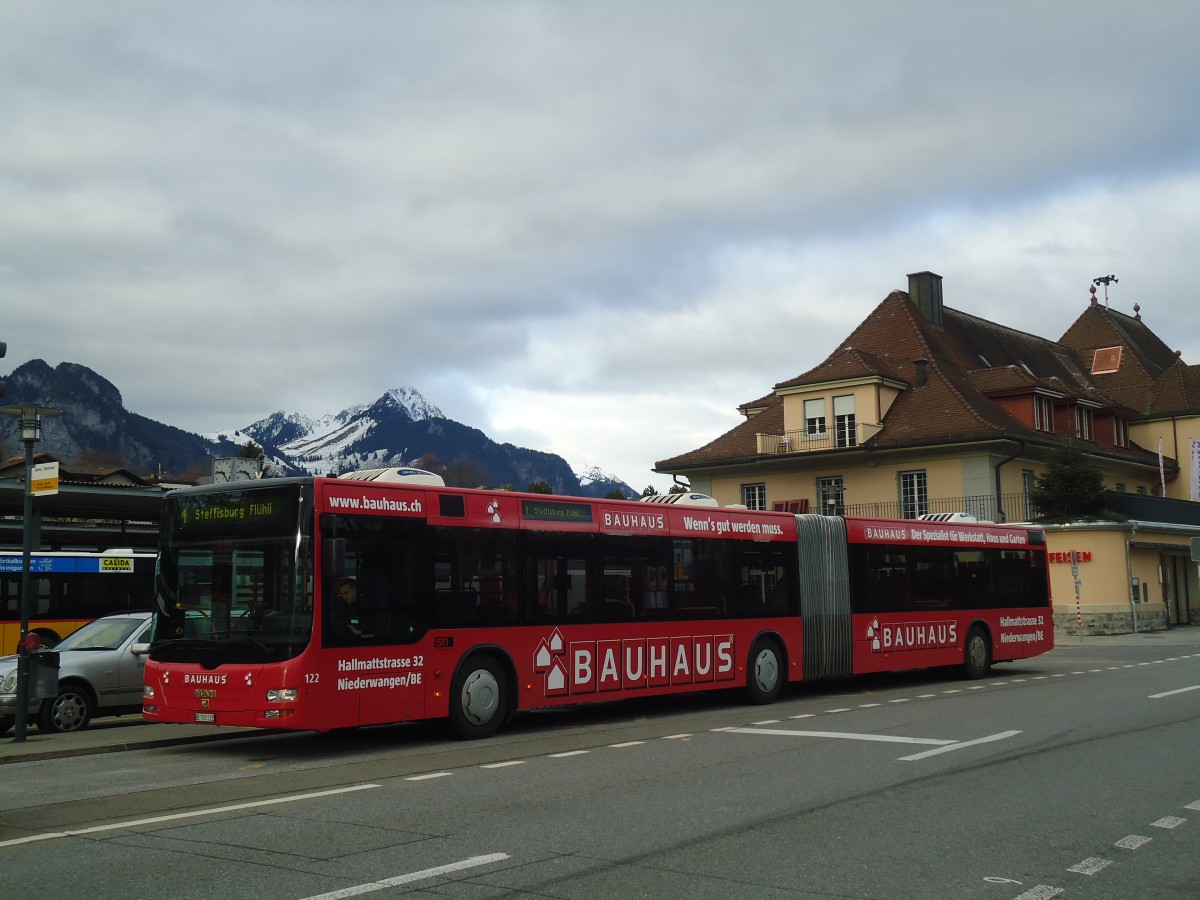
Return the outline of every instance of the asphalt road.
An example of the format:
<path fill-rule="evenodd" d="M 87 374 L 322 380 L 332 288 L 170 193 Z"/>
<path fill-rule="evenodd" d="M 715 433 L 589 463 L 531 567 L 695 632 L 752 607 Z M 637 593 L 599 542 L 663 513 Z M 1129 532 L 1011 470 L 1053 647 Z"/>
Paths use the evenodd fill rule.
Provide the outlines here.
<path fill-rule="evenodd" d="M 439 723 L 366 729 L 338 736 L 248 733 L 111 724 L 77 736 L 35 736 L 18 750 L 0 740 L 0 884 L 21 884 L 21 897 L 209 897 L 422 896 L 901 898 L 1139 898 L 1200 896 L 1200 630 L 1181 629 L 1163 634 L 1065 640 L 1051 655 L 999 668 L 979 683 L 931 672 L 803 687 L 770 707 L 749 707 L 726 695 L 626 703 L 522 716 L 493 740 L 466 743 L 450 740 Z"/>

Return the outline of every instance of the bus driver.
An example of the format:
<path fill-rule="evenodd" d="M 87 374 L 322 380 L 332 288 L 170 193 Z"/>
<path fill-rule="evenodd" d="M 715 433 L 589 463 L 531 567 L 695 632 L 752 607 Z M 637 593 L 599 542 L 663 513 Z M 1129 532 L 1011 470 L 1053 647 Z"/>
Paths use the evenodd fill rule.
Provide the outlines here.
<path fill-rule="evenodd" d="M 331 605 L 331 633 L 338 640 L 367 639 L 373 637 L 363 615 L 358 599 L 357 582 L 352 578 L 345 578 L 340 581 L 336 593 L 339 601 Z"/>

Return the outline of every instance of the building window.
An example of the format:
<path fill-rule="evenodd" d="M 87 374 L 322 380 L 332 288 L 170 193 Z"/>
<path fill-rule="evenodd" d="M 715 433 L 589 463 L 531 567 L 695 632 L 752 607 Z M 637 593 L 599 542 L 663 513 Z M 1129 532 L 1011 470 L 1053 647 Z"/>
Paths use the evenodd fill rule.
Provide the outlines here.
<path fill-rule="evenodd" d="M 833 409 L 835 421 L 837 447 L 852 447 L 857 445 L 857 434 L 855 418 L 855 395 L 843 395 L 833 397 Z"/>
<path fill-rule="evenodd" d="M 1145 485 L 1138 485 L 1136 488 L 1136 493 L 1139 495 L 1147 495 L 1148 491 Z"/>
<path fill-rule="evenodd" d="M 928 499 L 926 471 L 899 472 L 900 486 L 900 501 L 902 518 L 916 518 L 928 512 Z"/>
<path fill-rule="evenodd" d="M 1125 419 L 1115 416 L 1113 418 L 1113 444 L 1117 447 L 1128 447 L 1128 425 Z"/>
<path fill-rule="evenodd" d="M 1092 440 L 1092 412 L 1090 409 L 1077 405 L 1073 407 L 1074 432 L 1076 437 L 1085 440 Z"/>
<path fill-rule="evenodd" d="M 1022 521 L 1029 521 L 1033 519 L 1035 514 L 1032 507 L 1032 503 L 1030 499 L 1032 493 L 1036 486 L 1036 474 L 1031 470 L 1022 470 L 1022 485 L 1024 508 L 1023 514 L 1020 517 Z"/>
<path fill-rule="evenodd" d="M 1116 482 L 1115 487 L 1115 491 L 1119 493 L 1127 493 L 1127 488 L 1126 483 L 1122 482 Z"/>
<path fill-rule="evenodd" d="M 753 483 L 741 485 L 742 504 L 750 509 L 763 510 L 767 509 L 766 502 L 766 488 L 765 483 Z"/>
<path fill-rule="evenodd" d="M 822 435 L 826 433 L 825 398 L 804 400 L 804 410 L 806 433 L 810 435 Z"/>
<path fill-rule="evenodd" d="M 844 481 L 841 476 L 819 477 L 817 483 L 817 491 L 818 513 L 830 515 L 845 515 L 844 492 Z"/>
<path fill-rule="evenodd" d="M 1049 397 L 1034 395 L 1034 426 L 1036 430 L 1053 433 L 1054 429 L 1054 415 L 1053 402 Z"/>

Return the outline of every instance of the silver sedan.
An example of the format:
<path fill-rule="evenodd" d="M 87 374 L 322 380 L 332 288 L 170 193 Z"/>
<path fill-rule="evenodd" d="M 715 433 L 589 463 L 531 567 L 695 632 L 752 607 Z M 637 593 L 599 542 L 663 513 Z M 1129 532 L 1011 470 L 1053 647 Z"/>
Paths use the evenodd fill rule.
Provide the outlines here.
<path fill-rule="evenodd" d="M 111 615 L 93 621 L 67 637 L 52 650 L 59 658 L 58 687 L 56 696 L 33 702 L 27 710 L 42 732 L 69 732 L 84 729 L 95 715 L 140 714 L 145 653 L 134 653 L 134 645 L 148 639 L 151 614 L 146 611 Z M 14 725 L 16 709 L 17 656 L 0 657 L 0 735 L 5 734 Z"/>

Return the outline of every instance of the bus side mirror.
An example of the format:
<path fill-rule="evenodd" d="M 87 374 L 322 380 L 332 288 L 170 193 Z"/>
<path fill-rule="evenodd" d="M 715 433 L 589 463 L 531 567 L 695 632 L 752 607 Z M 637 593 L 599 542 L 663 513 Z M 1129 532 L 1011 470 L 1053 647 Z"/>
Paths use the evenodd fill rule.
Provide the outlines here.
<path fill-rule="evenodd" d="M 331 538 L 324 541 L 323 550 L 323 573 L 325 577 L 342 577 L 345 573 L 345 562 L 346 542 L 344 538 Z"/>

